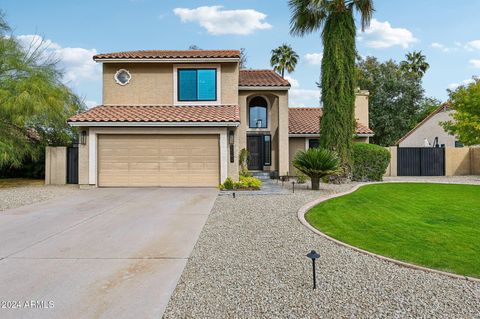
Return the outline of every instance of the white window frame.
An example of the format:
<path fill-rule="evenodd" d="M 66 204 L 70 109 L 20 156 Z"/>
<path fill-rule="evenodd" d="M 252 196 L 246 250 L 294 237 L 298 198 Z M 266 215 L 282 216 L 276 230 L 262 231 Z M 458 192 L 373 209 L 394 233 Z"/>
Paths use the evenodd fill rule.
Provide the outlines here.
<path fill-rule="evenodd" d="M 310 149 L 309 144 L 310 144 L 310 140 L 317 140 L 320 138 L 318 137 L 313 137 L 311 138 L 305 138 L 305 150 L 306 150 Z"/>
<path fill-rule="evenodd" d="M 250 132 L 270 132 L 271 122 L 270 124 L 271 119 L 271 116 L 270 111 L 272 106 L 269 99 L 264 95 L 255 94 L 248 97 L 246 106 L 247 110 L 247 130 Z M 256 97 L 261 97 L 266 101 L 267 105 L 267 125 L 265 128 L 251 127 L 250 126 L 250 101 Z"/>
<path fill-rule="evenodd" d="M 126 69 L 121 69 L 117 70 L 114 76 L 114 79 L 116 83 L 122 86 L 129 84 L 132 78 L 131 73 Z M 118 80 L 118 75 L 122 72 L 126 72 L 129 76 L 129 78 L 127 82 L 125 83 L 123 83 Z"/>
<path fill-rule="evenodd" d="M 203 64 L 199 65 L 195 64 L 174 64 L 173 67 L 173 97 L 174 105 L 178 106 L 187 105 L 222 105 L 221 98 L 221 88 L 222 84 L 221 79 L 221 64 Z M 217 80 L 216 86 L 217 90 L 216 95 L 217 99 L 214 101 L 178 101 L 178 69 L 184 69 L 182 68 L 193 69 L 216 69 L 216 82 Z"/>

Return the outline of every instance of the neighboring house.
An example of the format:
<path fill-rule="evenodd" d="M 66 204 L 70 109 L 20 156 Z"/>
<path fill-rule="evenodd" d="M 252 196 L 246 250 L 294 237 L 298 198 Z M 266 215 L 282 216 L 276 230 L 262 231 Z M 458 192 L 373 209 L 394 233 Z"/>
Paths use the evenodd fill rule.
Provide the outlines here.
<path fill-rule="evenodd" d="M 452 115 L 453 110 L 450 109 L 446 103 L 435 110 L 400 139 L 395 143 L 400 147 L 423 147 L 434 146 L 438 142 L 438 147 L 459 147 L 463 146 L 454 135 L 448 134 L 440 124 L 442 122 L 453 120 Z"/>
<path fill-rule="evenodd" d="M 69 124 L 79 128 L 80 136 L 78 173 L 79 183 L 100 186 L 216 186 L 229 176 L 238 180 L 238 155 L 240 150 L 246 148 L 250 151 L 249 170 L 275 171 L 282 175 L 289 173 L 289 111 L 288 98 L 289 82 L 271 70 L 239 70 L 240 51 L 236 50 L 201 50 L 173 51 L 159 50 L 155 51 L 134 51 L 94 55 L 94 60 L 103 64 L 103 104 L 69 119 Z"/>

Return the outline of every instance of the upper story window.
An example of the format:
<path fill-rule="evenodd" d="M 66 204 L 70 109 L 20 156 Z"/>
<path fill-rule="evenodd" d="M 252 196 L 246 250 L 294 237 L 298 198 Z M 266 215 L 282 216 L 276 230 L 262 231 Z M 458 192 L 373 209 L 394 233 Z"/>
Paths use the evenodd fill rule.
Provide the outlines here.
<path fill-rule="evenodd" d="M 249 128 L 267 128 L 267 121 L 268 105 L 266 100 L 262 97 L 255 97 L 250 100 L 249 106 Z"/>
<path fill-rule="evenodd" d="M 115 74 L 114 78 L 117 83 L 121 85 L 125 85 L 129 83 L 131 79 L 131 75 L 129 71 L 124 69 L 119 69 Z"/>
<path fill-rule="evenodd" d="M 203 68 L 201 69 L 178 69 L 178 101 L 217 101 L 217 70 L 214 68 Z"/>

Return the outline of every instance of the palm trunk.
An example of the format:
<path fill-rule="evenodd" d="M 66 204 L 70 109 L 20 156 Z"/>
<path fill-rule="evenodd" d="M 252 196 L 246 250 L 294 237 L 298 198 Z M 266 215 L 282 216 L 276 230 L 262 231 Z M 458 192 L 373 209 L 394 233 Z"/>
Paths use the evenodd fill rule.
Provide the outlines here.
<path fill-rule="evenodd" d="M 337 152 L 344 172 L 344 177 L 349 177 L 351 169 L 351 153 L 355 123 L 354 116 L 355 94 L 355 38 L 356 32 L 354 19 L 352 11 L 334 12 L 327 18 L 322 35 L 324 50 L 321 72 L 321 98 L 323 105 L 323 115 L 321 119 L 320 146 Z"/>
<path fill-rule="evenodd" d="M 284 70 L 283 68 L 281 74 L 282 78 L 284 78 Z"/>
<path fill-rule="evenodd" d="M 312 176 L 311 181 L 312 190 L 319 190 L 319 186 L 320 178 L 317 177 L 313 178 Z"/>

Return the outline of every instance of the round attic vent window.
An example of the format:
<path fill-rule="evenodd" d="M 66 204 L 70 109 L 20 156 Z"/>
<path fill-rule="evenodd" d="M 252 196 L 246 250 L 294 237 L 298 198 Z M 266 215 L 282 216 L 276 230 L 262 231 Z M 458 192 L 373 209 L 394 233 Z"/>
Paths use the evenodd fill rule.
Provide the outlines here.
<path fill-rule="evenodd" d="M 131 79 L 131 75 L 128 70 L 122 69 L 121 69 L 117 71 L 114 77 L 116 82 L 121 85 L 125 85 L 128 84 Z"/>

